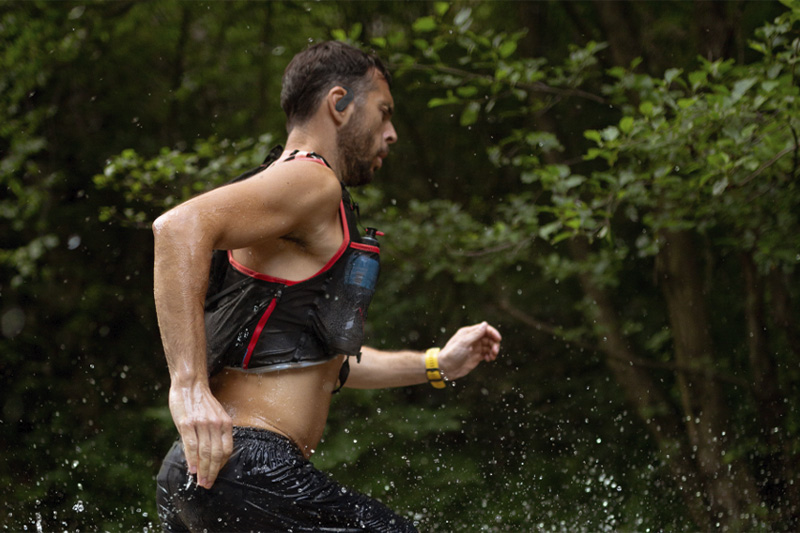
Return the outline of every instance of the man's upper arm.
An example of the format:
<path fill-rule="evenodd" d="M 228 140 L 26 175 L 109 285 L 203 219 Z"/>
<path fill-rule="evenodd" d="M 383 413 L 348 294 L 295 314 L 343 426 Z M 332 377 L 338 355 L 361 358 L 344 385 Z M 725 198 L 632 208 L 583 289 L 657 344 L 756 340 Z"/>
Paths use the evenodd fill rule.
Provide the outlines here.
<path fill-rule="evenodd" d="M 163 216 L 177 219 L 200 238 L 207 238 L 213 249 L 236 249 L 279 238 L 294 232 L 301 226 L 314 222 L 314 218 L 338 206 L 341 190 L 338 180 L 330 169 L 313 162 L 296 161 L 289 164 L 278 165 L 245 180 L 218 188 L 187 201 Z"/>

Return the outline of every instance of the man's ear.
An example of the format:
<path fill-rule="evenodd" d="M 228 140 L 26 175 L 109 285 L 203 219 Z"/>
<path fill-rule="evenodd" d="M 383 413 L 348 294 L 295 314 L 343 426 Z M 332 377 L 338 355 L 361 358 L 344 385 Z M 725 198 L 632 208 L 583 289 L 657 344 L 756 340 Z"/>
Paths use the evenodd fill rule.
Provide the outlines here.
<path fill-rule="evenodd" d="M 347 108 L 354 98 L 354 94 L 351 89 L 345 86 L 334 86 L 329 92 L 326 99 L 331 112 L 337 122 L 344 122 Z"/>

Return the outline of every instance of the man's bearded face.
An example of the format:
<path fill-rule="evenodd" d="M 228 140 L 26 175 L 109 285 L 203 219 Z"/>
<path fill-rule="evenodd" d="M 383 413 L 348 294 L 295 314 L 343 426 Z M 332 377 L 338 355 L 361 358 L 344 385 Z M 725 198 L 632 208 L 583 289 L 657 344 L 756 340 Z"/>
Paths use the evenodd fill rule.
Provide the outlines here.
<path fill-rule="evenodd" d="M 345 185 L 354 187 L 368 184 L 372 181 L 374 176 L 373 163 L 379 151 L 374 145 L 374 134 L 365 128 L 362 112 L 357 112 L 348 122 L 337 131 L 337 146 L 339 151 L 341 164 L 343 164 L 342 175 L 342 180 Z"/>

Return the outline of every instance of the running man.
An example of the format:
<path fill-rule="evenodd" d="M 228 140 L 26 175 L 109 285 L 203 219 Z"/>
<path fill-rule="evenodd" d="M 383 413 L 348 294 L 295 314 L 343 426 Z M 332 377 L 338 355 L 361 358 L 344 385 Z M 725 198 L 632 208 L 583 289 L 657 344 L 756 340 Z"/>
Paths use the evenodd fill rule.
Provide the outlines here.
<path fill-rule="evenodd" d="M 308 461 L 322 437 L 333 392 L 342 387 L 379 388 L 429 383 L 438 388 L 469 373 L 481 362 L 496 360 L 501 335 L 486 322 L 459 329 L 440 350 L 386 352 L 362 346 L 363 325 L 377 272 L 379 231 L 362 235 L 357 225 L 357 213 L 345 187 L 368 184 L 398 137 L 392 124 L 393 106 L 389 74 L 378 58 L 336 41 L 314 45 L 293 58 L 284 73 L 281 103 L 287 117 L 287 147 L 274 152 L 268 162 L 231 183 L 191 199 L 159 217 L 153 224 L 155 240 L 155 298 L 162 339 L 171 379 L 169 406 L 180 437 L 164 460 L 158 479 L 157 495 L 160 518 L 165 531 L 415 531 L 414 525 L 375 500 L 341 486 Z"/>

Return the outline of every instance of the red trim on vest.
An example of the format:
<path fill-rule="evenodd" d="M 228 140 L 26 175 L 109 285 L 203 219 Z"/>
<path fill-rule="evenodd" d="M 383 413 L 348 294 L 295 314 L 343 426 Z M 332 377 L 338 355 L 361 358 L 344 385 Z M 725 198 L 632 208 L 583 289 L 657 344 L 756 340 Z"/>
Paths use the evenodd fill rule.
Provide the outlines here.
<path fill-rule="evenodd" d="M 380 248 L 376 246 L 355 242 L 350 243 L 350 247 L 360 250 L 369 252 L 374 253 L 380 254 Z"/>
<path fill-rule="evenodd" d="M 250 340 L 245 356 L 242 363 L 242 368 L 247 369 L 249 365 L 249 361 L 253 353 L 258 340 L 265 325 L 276 306 L 277 302 L 277 298 L 273 298 L 259 321 Z"/>
<path fill-rule="evenodd" d="M 233 257 L 232 251 L 228 249 L 228 258 L 230 263 L 235 269 L 248 276 L 261 280 L 291 286 L 316 277 L 329 270 L 344 253 L 350 243 L 349 227 L 346 220 L 344 203 L 340 200 L 340 217 L 344 234 L 342 243 L 337 251 L 331 259 L 315 274 L 305 279 L 299 280 L 288 280 L 264 274 L 249 268 L 236 261 Z"/>

